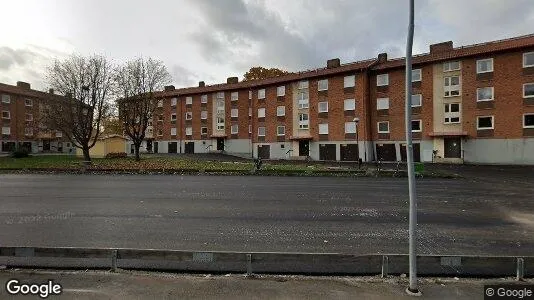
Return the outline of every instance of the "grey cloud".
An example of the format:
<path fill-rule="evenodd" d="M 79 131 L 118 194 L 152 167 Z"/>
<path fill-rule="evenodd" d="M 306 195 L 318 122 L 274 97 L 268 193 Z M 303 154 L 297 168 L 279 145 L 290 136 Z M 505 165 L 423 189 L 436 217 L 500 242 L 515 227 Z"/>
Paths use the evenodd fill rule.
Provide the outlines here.
<path fill-rule="evenodd" d="M 9 47 L 0 47 L 0 69 L 8 71 L 12 66 L 17 65 L 21 66 L 25 65 L 30 57 L 38 54 L 27 50 L 13 49 Z"/>
<path fill-rule="evenodd" d="M 173 78 L 174 85 L 177 87 L 185 87 L 197 85 L 199 81 L 206 81 L 208 82 L 214 79 L 212 76 L 205 75 L 194 72 L 189 69 L 179 65 L 173 65 L 170 70 L 171 75 Z"/>

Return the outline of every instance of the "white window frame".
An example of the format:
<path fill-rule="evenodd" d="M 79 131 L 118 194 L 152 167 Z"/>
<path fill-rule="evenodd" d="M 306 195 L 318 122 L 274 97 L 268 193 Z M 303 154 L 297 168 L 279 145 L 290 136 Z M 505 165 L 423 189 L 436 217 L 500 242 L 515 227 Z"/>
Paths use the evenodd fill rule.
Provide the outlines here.
<path fill-rule="evenodd" d="M 5 120 L 11 119 L 10 116 L 10 111 L 9 111 L 6 110 L 2 111 L 2 119 L 6 119 Z M 7 117 L 4 117 L 4 114 L 7 113 Z"/>
<path fill-rule="evenodd" d="M 176 136 L 177 134 L 177 129 L 175 128 L 171 128 L 171 132 L 170 135 L 172 136 Z"/>
<path fill-rule="evenodd" d="M 344 111 L 355 111 L 356 109 L 356 104 L 355 99 L 345 99 L 344 102 Z"/>
<path fill-rule="evenodd" d="M 384 110 L 389 109 L 389 98 L 377 98 L 377 110 Z M 384 105 L 383 103 L 385 103 L 388 105 Z M 380 104 L 382 103 L 382 105 Z"/>
<path fill-rule="evenodd" d="M 247 126 L 249 127 L 249 134 L 253 133 L 252 132 L 252 125 Z"/>
<path fill-rule="evenodd" d="M 449 97 L 457 97 L 461 95 L 461 76 L 457 75 L 454 75 L 450 76 L 445 76 L 444 79 L 443 88 L 444 86 L 444 97 L 448 98 Z M 458 85 L 452 85 L 452 78 L 454 77 L 458 77 Z M 456 95 L 452 95 L 452 92 L 456 92 L 457 90 L 458 94 Z M 449 80 L 449 85 L 446 85 L 447 81 L 448 78 Z M 449 92 L 449 95 L 446 95 L 447 92 Z"/>
<path fill-rule="evenodd" d="M 411 103 L 411 107 L 421 107 L 422 105 L 422 94 L 412 94 Z M 418 105 L 414 105 L 414 98 L 419 98 L 419 103 Z"/>
<path fill-rule="evenodd" d="M 301 89 L 308 89 L 309 87 L 309 82 L 305 80 L 301 80 L 303 81 L 299 81 L 298 86 L 299 91 Z"/>
<path fill-rule="evenodd" d="M 248 112 L 248 116 L 251 117 L 252 115 L 252 109 L 253 108 L 249 107 Z"/>
<path fill-rule="evenodd" d="M 476 92 L 477 94 L 477 102 L 493 101 L 494 99 L 494 87 L 484 87 L 480 88 L 477 88 Z M 489 89 L 487 88 L 491 89 L 491 98 L 487 99 L 480 99 L 479 96 L 479 90 L 484 89 Z"/>
<path fill-rule="evenodd" d="M 493 130 L 495 126 L 494 121 L 494 116 L 477 116 L 476 122 L 477 130 Z M 491 128 L 489 127 L 480 128 L 479 125 L 479 119 L 482 118 L 489 118 L 487 117 L 491 118 L 492 122 L 492 124 Z"/>
<path fill-rule="evenodd" d="M 163 99 L 162 101 L 161 99 L 157 101 L 157 107 L 163 107 Z"/>
<path fill-rule="evenodd" d="M 444 124 L 460 124 L 461 122 L 461 112 L 462 108 L 461 107 L 461 103 L 446 103 L 443 105 L 446 107 L 448 107 L 449 111 L 450 112 L 446 112 L 446 110 L 444 107 Z M 456 105 L 457 104 L 458 106 L 458 112 L 452 112 L 451 109 L 452 105 Z M 451 121 L 452 119 L 453 118 L 458 118 L 458 121 L 456 122 Z M 446 120 L 448 119 L 449 121 Z"/>
<path fill-rule="evenodd" d="M 63 135 L 61 131 L 57 130 L 55 132 L 55 137 L 62 137 Z"/>
<path fill-rule="evenodd" d="M 526 52 L 528 53 L 523 53 L 523 68 L 532 67 L 534 67 L 534 62 L 532 64 L 528 65 L 527 64 L 527 57 L 528 55 L 532 55 L 534 61 L 534 53 L 534 52 Z"/>
<path fill-rule="evenodd" d="M 525 113 L 523 116 L 523 128 L 534 128 L 534 124 L 532 125 L 526 125 L 526 116 L 533 116 L 534 118 L 534 113 Z"/>
<path fill-rule="evenodd" d="M 412 120 L 412 132 L 422 132 L 422 128 L 423 124 L 422 125 L 422 120 L 418 119 L 414 120 Z M 418 122 L 419 124 L 419 130 L 414 130 L 413 128 L 413 124 L 414 122 Z"/>
<path fill-rule="evenodd" d="M 217 130 L 224 130 L 225 128 L 225 118 L 223 117 L 217 117 L 216 120 L 216 126 Z"/>
<path fill-rule="evenodd" d="M 208 127 L 203 126 L 205 127 L 201 127 L 201 135 L 207 135 L 208 133 Z"/>
<path fill-rule="evenodd" d="M 4 126 L 2 128 L 2 135 L 9 135 L 11 134 L 10 127 Z"/>
<path fill-rule="evenodd" d="M 345 134 L 355 134 L 357 130 L 357 127 L 356 122 L 345 122 L 344 129 Z M 354 128 L 354 130 L 351 129 Z"/>
<path fill-rule="evenodd" d="M 259 89 L 257 92 L 257 99 L 265 99 L 266 94 L 265 89 Z"/>
<path fill-rule="evenodd" d="M 322 102 L 318 102 L 318 112 L 321 113 L 327 113 L 329 109 L 328 105 L 328 101 L 320 101 Z M 325 105 L 327 107 L 322 109 L 321 109 L 321 105 Z"/>
<path fill-rule="evenodd" d="M 277 106 L 277 116 L 282 117 L 280 116 L 285 116 L 285 106 Z"/>
<path fill-rule="evenodd" d="M 191 96 L 187 96 L 186 99 L 186 105 L 192 105 L 193 98 Z"/>
<path fill-rule="evenodd" d="M 232 124 L 231 127 L 231 134 L 238 134 L 239 130 L 239 125 L 237 124 Z"/>
<path fill-rule="evenodd" d="M 232 110 L 231 108 L 231 117 L 233 118 L 237 118 L 239 114 L 238 110 L 237 108 L 233 108 Z"/>
<path fill-rule="evenodd" d="M 310 121 L 309 120 L 309 114 L 307 113 L 300 113 L 298 114 L 299 130 L 308 130 L 309 128 Z M 306 116 L 306 120 L 304 120 L 304 116 Z"/>
<path fill-rule="evenodd" d="M 185 115 L 185 120 L 192 120 L 192 112 L 186 112 Z"/>
<path fill-rule="evenodd" d="M 476 70 L 477 74 L 480 74 L 493 72 L 494 68 L 494 63 L 493 58 L 488 58 L 484 59 L 480 59 L 476 61 Z M 480 69 L 481 64 L 487 62 L 491 62 L 491 68 L 490 70 L 482 71 Z"/>
<path fill-rule="evenodd" d="M 164 120 L 164 116 L 161 114 L 158 115 L 158 120 L 156 121 L 160 122 L 163 122 Z"/>
<path fill-rule="evenodd" d="M 31 122 L 32 120 L 33 122 L 33 114 L 31 113 L 26 113 L 25 116 L 25 121 Z M 29 119 L 28 117 L 29 115 Z"/>
<path fill-rule="evenodd" d="M 232 92 L 231 95 L 231 101 L 237 101 L 239 97 L 239 96 L 238 92 Z"/>
<path fill-rule="evenodd" d="M 158 129 L 157 134 L 157 136 L 163 136 L 163 130 L 162 129 Z"/>
<path fill-rule="evenodd" d="M 325 135 L 329 134 L 328 125 L 330 124 L 326 123 L 320 123 L 322 124 L 318 124 L 318 130 L 320 135 Z"/>
<path fill-rule="evenodd" d="M 192 136 L 193 134 L 193 128 L 191 127 L 186 127 L 185 130 L 185 135 L 188 136 Z"/>
<path fill-rule="evenodd" d="M 448 62 L 444 62 L 443 65 L 443 72 L 448 72 L 461 70 L 461 61 L 450 61 Z M 453 63 L 458 63 L 458 68 L 451 68 L 451 67 Z"/>
<path fill-rule="evenodd" d="M 208 117 L 208 111 L 206 110 L 202 110 L 201 113 L 201 118 L 202 120 L 206 120 Z"/>
<path fill-rule="evenodd" d="M 279 126 L 277 126 L 277 136 L 285 136 L 285 126 L 281 125 Z M 280 129 L 283 128 L 283 133 L 280 133 Z"/>
<path fill-rule="evenodd" d="M 25 127 L 25 136 L 33 136 L 33 128 L 31 127 Z"/>
<path fill-rule="evenodd" d="M 323 80 L 318 80 L 318 91 L 324 91 L 328 90 L 328 79 L 321 79 Z"/>
<path fill-rule="evenodd" d="M 524 88 L 528 85 L 530 85 L 534 86 L 534 83 L 524 83 L 523 86 L 523 98 L 534 98 L 534 94 L 532 95 L 528 95 L 528 96 L 524 93 L 526 93 L 526 88 Z"/>
<path fill-rule="evenodd" d="M 421 82 L 422 80 L 422 69 L 420 68 L 418 69 L 412 69 L 412 82 Z M 417 79 L 415 75 L 414 77 L 414 73 L 418 73 L 418 77 Z"/>
<path fill-rule="evenodd" d="M 33 100 L 31 99 L 25 99 L 25 106 L 28 107 L 32 107 L 33 105 Z"/>
<path fill-rule="evenodd" d="M 204 104 L 208 102 L 208 96 L 206 93 L 205 95 L 201 95 L 201 103 Z"/>
<path fill-rule="evenodd" d="M 376 78 L 376 86 L 388 86 L 389 84 L 389 74 L 387 73 L 383 74 L 378 74 Z"/>
<path fill-rule="evenodd" d="M 11 103 L 10 99 L 11 101 L 11 99 L 10 95 L 6 94 L 2 94 L 1 99 L 2 97 L 1 102 L 4 103 Z"/>
<path fill-rule="evenodd" d="M 219 99 L 224 99 L 224 92 L 217 92 L 216 94 L 216 98 Z"/>
<path fill-rule="evenodd" d="M 253 94 L 252 90 L 249 90 L 249 100 L 253 99 L 252 98 L 252 94 Z"/>
<path fill-rule="evenodd" d="M 285 86 L 278 86 L 277 89 L 277 96 L 285 96 Z"/>
<path fill-rule="evenodd" d="M 177 104 L 177 98 L 175 97 L 171 99 L 171 106 L 176 106 Z"/>
<path fill-rule="evenodd" d="M 176 121 L 177 120 L 177 116 L 176 113 L 172 113 L 171 116 L 171 121 Z"/>
<path fill-rule="evenodd" d="M 298 108 L 301 109 L 305 109 L 309 108 L 309 94 L 302 92 L 298 94 L 300 96 L 297 96 L 298 102 Z M 304 96 L 307 96 L 307 98 L 304 98 Z"/>
<path fill-rule="evenodd" d="M 257 113 L 258 118 L 265 118 L 266 114 L 266 109 L 264 108 L 258 108 Z"/>
<path fill-rule="evenodd" d="M 380 133 L 390 133 L 390 130 L 389 121 L 380 121 L 378 122 L 377 123 L 377 132 Z M 386 123 L 388 127 L 387 131 L 381 131 L 380 128 L 380 124 L 382 123 Z"/>
<path fill-rule="evenodd" d="M 355 87 L 355 82 L 356 78 L 355 75 L 349 75 L 344 77 L 344 88 L 348 88 Z"/>
<path fill-rule="evenodd" d="M 266 134 L 266 127 L 262 126 L 261 126 L 259 127 L 258 128 L 258 136 L 264 137 Z M 263 131 L 263 133 L 260 132 Z"/>

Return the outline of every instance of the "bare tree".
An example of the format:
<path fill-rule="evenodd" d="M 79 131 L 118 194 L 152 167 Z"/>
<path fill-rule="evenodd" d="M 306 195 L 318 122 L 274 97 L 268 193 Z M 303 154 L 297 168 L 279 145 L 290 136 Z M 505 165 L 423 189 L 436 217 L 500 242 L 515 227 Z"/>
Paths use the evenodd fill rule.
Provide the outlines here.
<path fill-rule="evenodd" d="M 119 118 L 124 128 L 125 132 L 133 142 L 135 151 L 135 158 L 138 162 L 140 159 L 139 151 L 141 144 L 145 138 L 145 133 L 147 129 L 149 121 L 153 116 L 157 103 L 156 92 L 163 90 L 164 86 L 171 81 L 171 77 L 162 61 L 151 59 L 138 58 L 127 62 L 118 68 L 115 75 L 115 82 L 119 98 L 117 101 L 119 110 Z"/>
<path fill-rule="evenodd" d="M 101 126 L 109 111 L 109 104 L 108 99 L 112 90 L 112 66 L 104 57 L 96 55 L 86 57 L 74 55 L 62 61 L 55 61 L 48 73 L 48 82 L 53 89 L 65 97 L 50 96 L 45 106 L 43 117 L 44 123 L 52 129 L 62 131 L 75 147 L 82 149 L 85 162 L 90 162 L 89 149 L 94 146 L 101 132 Z"/>

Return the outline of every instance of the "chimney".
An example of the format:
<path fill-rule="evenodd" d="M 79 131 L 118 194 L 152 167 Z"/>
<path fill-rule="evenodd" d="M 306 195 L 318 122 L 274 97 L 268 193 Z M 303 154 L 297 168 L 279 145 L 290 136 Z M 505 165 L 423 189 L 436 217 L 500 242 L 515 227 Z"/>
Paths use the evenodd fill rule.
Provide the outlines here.
<path fill-rule="evenodd" d="M 233 84 L 238 83 L 238 77 L 228 77 L 227 80 L 227 84 Z"/>
<path fill-rule="evenodd" d="M 387 53 L 380 53 L 378 56 L 378 61 L 379 63 L 383 63 L 387 62 Z"/>
<path fill-rule="evenodd" d="M 333 59 L 327 60 L 327 69 L 339 67 L 340 65 L 340 59 L 338 58 Z"/>
<path fill-rule="evenodd" d="M 55 92 L 53 88 L 50 88 L 49 91 L 50 94 L 54 94 Z"/>
<path fill-rule="evenodd" d="M 176 88 L 172 85 L 168 85 L 170 86 L 165 86 L 164 89 L 164 91 L 174 91 L 175 89 Z"/>
<path fill-rule="evenodd" d="M 453 42 L 451 41 L 446 41 L 448 42 L 444 42 L 430 45 L 430 53 L 432 54 L 441 53 L 453 50 Z"/>
<path fill-rule="evenodd" d="M 17 87 L 19 87 L 25 89 L 31 89 L 31 88 L 30 84 L 25 82 L 19 81 L 17 81 Z"/>
<path fill-rule="evenodd" d="M 200 81 L 198 85 L 200 87 L 205 87 L 205 82 L 204 81 Z"/>

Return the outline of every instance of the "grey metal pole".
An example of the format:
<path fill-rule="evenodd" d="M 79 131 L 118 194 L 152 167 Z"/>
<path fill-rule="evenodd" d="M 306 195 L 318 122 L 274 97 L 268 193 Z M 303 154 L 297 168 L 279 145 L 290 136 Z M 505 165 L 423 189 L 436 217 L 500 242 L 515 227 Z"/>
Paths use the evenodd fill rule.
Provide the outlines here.
<path fill-rule="evenodd" d="M 405 109 L 405 123 L 407 148 L 406 146 L 407 156 L 408 179 L 409 189 L 409 285 L 407 292 L 411 294 L 420 294 L 417 282 L 416 251 L 416 242 L 417 208 L 415 182 L 413 155 L 411 116 L 412 79 L 412 51 L 414 28 L 414 0 L 409 0 L 409 23 L 406 50 L 406 68 Z"/>

